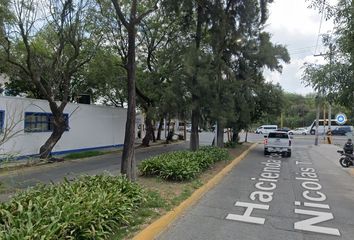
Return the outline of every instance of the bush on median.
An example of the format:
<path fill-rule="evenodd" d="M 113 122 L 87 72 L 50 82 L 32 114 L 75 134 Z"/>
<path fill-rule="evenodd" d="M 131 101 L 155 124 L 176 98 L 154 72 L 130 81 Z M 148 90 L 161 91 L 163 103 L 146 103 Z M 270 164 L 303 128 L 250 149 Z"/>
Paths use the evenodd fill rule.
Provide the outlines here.
<path fill-rule="evenodd" d="M 157 176 L 167 180 L 180 181 L 191 180 L 197 177 L 199 173 L 208 168 L 217 161 L 226 160 L 230 157 L 226 149 L 223 149 L 215 147 L 203 147 L 195 152 L 185 151 L 173 152 L 160 155 L 150 158 L 144 161 L 139 165 L 139 169 L 142 175 L 147 176 Z"/>
<path fill-rule="evenodd" d="M 147 193 L 142 190 L 137 184 L 133 183 L 122 177 L 117 177 L 103 175 L 99 176 L 86 176 L 72 182 L 66 180 L 62 183 L 55 185 L 40 185 L 34 188 L 19 194 L 9 202 L 0 204 L 0 239 L 107 239 L 121 227 L 127 226 L 135 218 L 134 214 L 142 205 L 146 204 L 147 198 Z"/>

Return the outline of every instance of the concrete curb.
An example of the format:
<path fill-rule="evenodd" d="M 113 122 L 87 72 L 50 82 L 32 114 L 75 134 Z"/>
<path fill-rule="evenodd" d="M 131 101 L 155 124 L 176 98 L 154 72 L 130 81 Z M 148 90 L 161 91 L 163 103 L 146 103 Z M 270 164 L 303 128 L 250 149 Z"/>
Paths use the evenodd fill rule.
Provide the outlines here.
<path fill-rule="evenodd" d="M 246 151 L 244 151 L 241 155 L 235 159 L 204 185 L 198 189 L 188 198 L 179 205 L 152 223 L 136 235 L 132 240 L 152 240 L 156 238 L 160 234 L 169 227 L 169 225 L 173 222 L 184 213 L 187 209 L 193 205 L 207 192 L 216 186 L 241 160 L 243 160 L 250 151 L 251 150 L 256 147 L 257 143 L 253 143 Z"/>

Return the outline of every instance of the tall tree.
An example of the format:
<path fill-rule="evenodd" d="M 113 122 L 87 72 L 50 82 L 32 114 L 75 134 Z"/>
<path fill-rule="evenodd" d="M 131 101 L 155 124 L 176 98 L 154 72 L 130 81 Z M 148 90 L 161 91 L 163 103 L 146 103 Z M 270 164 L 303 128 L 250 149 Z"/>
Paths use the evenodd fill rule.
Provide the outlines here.
<path fill-rule="evenodd" d="M 95 11 L 96 7 L 94 2 L 90 0 L 70 0 L 58 1 L 54 0 L 44 1 L 29 0 L 29 1 L 20 0 L 11 2 L 8 7 L 8 11 L 12 17 L 5 20 L 0 41 L 1 51 L 5 52 L 5 61 L 13 67 L 17 69 L 19 74 L 27 81 L 40 93 L 41 97 L 47 100 L 53 116 L 53 132 L 47 140 L 40 148 L 40 158 L 47 158 L 55 145 L 60 139 L 62 135 L 67 128 L 66 120 L 63 114 L 65 108 L 69 100 L 71 81 L 75 73 L 89 61 L 94 53 L 96 47 L 100 42 L 100 37 L 95 37 Z M 95 41 L 89 41 L 89 39 L 95 39 Z"/>
<path fill-rule="evenodd" d="M 323 66 L 310 64 L 306 64 L 303 79 L 306 83 L 318 89 L 321 88 L 321 92 L 331 93 L 325 97 L 338 103 L 344 104 L 346 107 L 351 108 L 353 117 L 354 120 L 354 106 L 353 102 L 354 96 L 354 17 L 354 2 L 351 0 L 340 0 L 335 2 L 318 0 L 309 0 L 309 6 L 316 9 L 324 14 L 326 18 L 334 20 L 334 36 L 325 36 L 323 39 L 324 44 L 329 47 L 326 58 L 329 63 Z"/>
<path fill-rule="evenodd" d="M 181 32 L 184 36 L 182 44 L 186 45 L 184 56 L 184 70 L 189 79 L 182 79 L 186 82 L 187 89 L 191 99 L 191 120 L 192 124 L 190 142 L 190 148 L 193 152 L 199 148 L 199 136 L 198 132 L 201 115 L 201 99 L 203 92 L 199 89 L 203 87 L 200 83 L 203 79 L 201 78 L 203 55 L 204 50 L 203 48 L 205 41 L 206 33 L 205 29 L 208 17 L 206 10 L 211 6 L 210 4 L 212 1 L 205 0 L 205 1 L 196 0 L 192 1 L 188 0 L 178 1 L 168 0 L 164 0 L 162 5 L 164 6 L 167 12 L 172 12 L 176 14 L 181 28 Z"/>
<path fill-rule="evenodd" d="M 117 19 L 127 32 L 128 37 L 127 52 L 127 57 L 125 65 L 127 72 L 128 109 L 126 126 L 125 131 L 124 145 L 121 166 L 121 173 L 127 176 L 129 180 L 136 181 L 136 167 L 134 146 L 135 142 L 135 133 L 136 89 L 136 45 L 137 27 L 143 19 L 157 8 L 157 2 L 149 9 L 143 12 L 139 13 L 138 8 L 138 0 L 132 0 L 130 4 L 125 4 L 123 9 L 122 1 L 115 0 L 111 0 L 114 8 Z M 143 8 L 143 4 L 142 2 L 139 9 Z M 129 9 L 127 13 L 123 11 Z"/>
<path fill-rule="evenodd" d="M 212 64 L 214 67 L 215 83 L 212 89 L 216 90 L 214 98 L 216 103 L 212 108 L 214 112 L 214 117 L 218 123 L 218 146 L 222 146 L 223 142 L 223 130 L 226 123 L 231 123 L 236 135 L 239 130 L 246 127 L 245 120 L 250 118 L 253 109 L 256 105 L 250 92 L 259 93 L 261 89 L 265 89 L 269 86 L 264 83 L 264 79 L 262 73 L 264 67 L 274 70 L 281 71 L 282 67 L 280 61 L 289 62 L 289 56 L 286 50 L 282 45 L 272 44 L 270 40 L 270 35 L 262 30 L 267 18 L 268 1 L 221 1 L 214 1 L 213 7 L 210 7 L 211 25 L 209 33 L 210 43 L 213 53 L 213 60 Z M 242 103 L 250 106 L 247 108 L 239 107 Z M 275 99 L 275 95 L 269 97 Z M 242 116 L 239 115 L 242 110 Z"/>

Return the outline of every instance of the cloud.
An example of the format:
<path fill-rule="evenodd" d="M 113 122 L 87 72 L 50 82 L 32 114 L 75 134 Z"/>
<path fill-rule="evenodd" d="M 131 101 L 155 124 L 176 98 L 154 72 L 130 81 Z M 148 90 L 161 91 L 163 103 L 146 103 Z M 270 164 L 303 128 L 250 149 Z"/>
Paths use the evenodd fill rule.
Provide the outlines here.
<path fill-rule="evenodd" d="M 265 78 L 269 81 L 280 84 L 285 91 L 301 94 L 305 94 L 313 92 L 312 88 L 306 86 L 302 83 L 301 78 L 303 71 L 303 66 L 305 62 L 316 63 L 324 63 L 323 57 L 313 57 L 315 53 L 323 52 L 327 49 L 321 45 L 321 38 L 316 50 L 316 46 L 318 35 L 318 31 L 321 17 L 317 10 L 307 8 L 307 3 L 303 0 L 277 0 L 272 4 L 270 6 L 270 15 L 267 26 L 265 30 L 272 34 L 272 42 L 286 46 L 291 56 L 291 64 L 284 65 L 282 74 L 276 72 L 264 71 Z M 332 30 L 333 26 L 331 22 L 322 21 L 321 33 L 326 33 Z"/>

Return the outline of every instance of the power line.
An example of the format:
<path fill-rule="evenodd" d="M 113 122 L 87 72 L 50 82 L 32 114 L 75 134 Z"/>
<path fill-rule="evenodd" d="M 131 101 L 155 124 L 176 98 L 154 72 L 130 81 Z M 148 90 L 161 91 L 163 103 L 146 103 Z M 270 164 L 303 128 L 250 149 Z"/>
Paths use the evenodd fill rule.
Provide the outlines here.
<path fill-rule="evenodd" d="M 310 46 L 297 48 L 290 49 L 292 48 L 288 49 L 288 50 L 292 52 L 293 51 L 303 50 L 313 48 L 317 46 L 315 45 Z"/>
<path fill-rule="evenodd" d="M 314 46 L 310 46 L 296 49 L 293 49 L 289 50 L 289 54 L 292 55 L 296 55 L 300 54 L 309 53 L 311 56 L 313 53 L 313 48 L 316 47 L 315 44 Z"/>
<path fill-rule="evenodd" d="M 317 42 L 316 40 L 315 54 L 316 54 L 319 41 L 321 30 L 323 20 L 324 12 L 325 0 L 323 0 L 322 8 L 321 13 L 321 17 L 318 31 Z"/>

